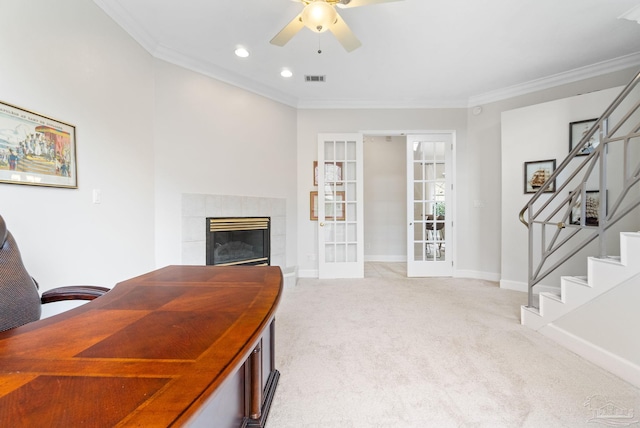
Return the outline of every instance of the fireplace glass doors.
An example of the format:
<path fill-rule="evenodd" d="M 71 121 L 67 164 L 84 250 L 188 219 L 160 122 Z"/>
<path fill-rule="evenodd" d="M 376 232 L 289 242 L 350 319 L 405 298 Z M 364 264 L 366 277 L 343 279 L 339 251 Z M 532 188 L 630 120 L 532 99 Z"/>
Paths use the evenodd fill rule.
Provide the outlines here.
<path fill-rule="evenodd" d="M 232 218 L 207 218 L 206 265 L 230 266 L 234 265 L 270 265 L 270 217 L 253 217 L 249 218 L 239 217 Z"/>

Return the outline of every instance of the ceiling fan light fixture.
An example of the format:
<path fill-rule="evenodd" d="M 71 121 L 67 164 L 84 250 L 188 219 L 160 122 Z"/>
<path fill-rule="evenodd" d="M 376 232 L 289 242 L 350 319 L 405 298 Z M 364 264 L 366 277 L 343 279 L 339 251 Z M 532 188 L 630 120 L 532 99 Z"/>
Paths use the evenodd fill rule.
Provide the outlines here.
<path fill-rule="evenodd" d="M 305 7 L 301 14 L 301 18 L 304 25 L 311 30 L 317 33 L 321 33 L 328 30 L 331 25 L 337 20 L 337 13 L 334 7 L 326 2 L 325 0 L 314 0 Z"/>

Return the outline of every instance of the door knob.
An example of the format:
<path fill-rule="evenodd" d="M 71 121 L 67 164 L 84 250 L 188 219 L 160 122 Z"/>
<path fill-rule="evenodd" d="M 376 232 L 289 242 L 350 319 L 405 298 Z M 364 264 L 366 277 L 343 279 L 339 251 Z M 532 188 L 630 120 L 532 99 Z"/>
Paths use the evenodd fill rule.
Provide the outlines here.
<path fill-rule="evenodd" d="M 319 225 L 321 227 L 323 227 L 325 225 L 324 222 L 320 222 Z"/>

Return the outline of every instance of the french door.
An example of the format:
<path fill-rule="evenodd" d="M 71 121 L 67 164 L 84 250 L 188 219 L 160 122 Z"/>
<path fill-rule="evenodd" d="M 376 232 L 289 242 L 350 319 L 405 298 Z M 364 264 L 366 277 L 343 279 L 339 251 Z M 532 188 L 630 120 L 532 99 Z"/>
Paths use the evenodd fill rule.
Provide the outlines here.
<path fill-rule="evenodd" d="M 453 272 L 452 206 L 453 196 L 453 187 L 451 181 L 453 177 L 453 148 L 454 132 L 440 132 L 420 135 L 407 135 L 407 212 L 408 218 L 407 241 L 408 245 L 407 256 L 407 273 L 409 277 L 426 276 L 452 276 Z"/>
<path fill-rule="evenodd" d="M 319 278 L 364 278 L 363 219 L 362 195 L 363 191 L 363 176 L 362 165 L 363 143 L 362 134 L 355 133 L 347 134 L 318 134 L 318 166 L 317 170 L 318 182 L 317 206 L 318 230 Z"/>

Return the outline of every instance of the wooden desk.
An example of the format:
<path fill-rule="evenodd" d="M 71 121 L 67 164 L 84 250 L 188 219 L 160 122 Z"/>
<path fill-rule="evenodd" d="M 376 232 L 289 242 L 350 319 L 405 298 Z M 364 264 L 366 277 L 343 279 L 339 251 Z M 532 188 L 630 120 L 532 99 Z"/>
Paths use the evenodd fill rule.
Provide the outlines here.
<path fill-rule="evenodd" d="M 53 317 L 0 333 L 0 427 L 93 427 L 138 426 L 142 427 L 191 426 L 228 427 L 263 426 L 279 376 L 274 367 L 274 316 L 282 291 L 282 273 L 278 267 L 170 266 L 121 283 L 103 296 L 77 308 Z"/>

